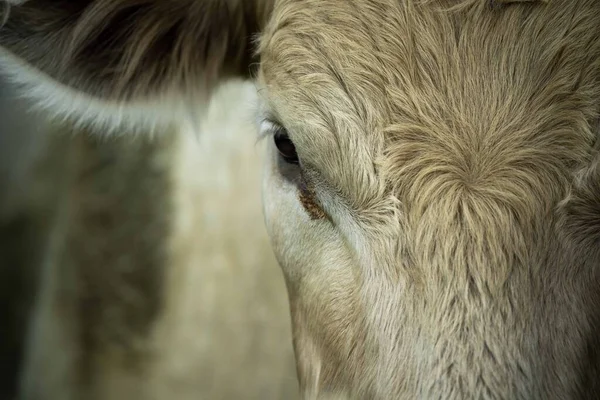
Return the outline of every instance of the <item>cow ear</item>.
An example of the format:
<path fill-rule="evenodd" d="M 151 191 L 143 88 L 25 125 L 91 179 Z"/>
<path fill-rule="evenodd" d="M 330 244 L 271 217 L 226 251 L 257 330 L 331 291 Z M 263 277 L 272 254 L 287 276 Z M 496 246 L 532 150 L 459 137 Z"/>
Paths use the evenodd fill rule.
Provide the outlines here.
<path fill-rule="evenodd" d="M 4 14 L 0 20 L 0 65 L 11 78 L 22 86 L 24 93 L 53 113 L 80 122 L 99 124 L 105 127 L 152 125 L 171 122 L 184 116 L 188 110 L 201 108 L 213 89 L 225 79 L 251 75 L 250 67 L 253 63 L 253 41 L 270 16 L 273 0 L 0 0 Z"/>
<path fill-rule="evenodd" d="M 550 0 L 491 0 L 494 1 L 497 3 L 504 4 L 523 3 L 546 3 Z"/>

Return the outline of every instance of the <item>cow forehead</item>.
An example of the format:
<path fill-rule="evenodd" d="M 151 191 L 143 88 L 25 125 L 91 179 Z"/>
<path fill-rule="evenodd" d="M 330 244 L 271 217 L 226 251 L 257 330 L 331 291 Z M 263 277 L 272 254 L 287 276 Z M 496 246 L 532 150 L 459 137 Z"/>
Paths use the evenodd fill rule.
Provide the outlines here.
<path fill-rule="evenodd" d="M 382 145 L 382 128 L 389 120 L 387 92 L 390 87 L 386 72 L 395 57 L 397 41 L 402 37 L 398 30 L 398 21 L 389 18 L 383 21 L 398 5 L 388 1 L 278 1 L 270 23 L 264 33 L 260 44 L 261 74 L 273 107 L 288 129 L 292 131 L 293 138 L 300 150 L 310 148 L 315 151 L 305 151 L 304 160 L 311 158 L 325 176 L 330 169 L 330 181 L 347 181 L 336 186 L 341 193 L 355 181 L 375 181 L 374 161 Z M 358 190 L 367 190 L 364 185 Z M 372 25 L 376 20 L 379 27 Z M 307 134 L 294 135 L 299 132 Z"/>
<path fill-rule="evenodd" d="M 378 107 L 372 102 L 381 98 L 385 93 L 384 81 L 385 67 L 380 58 L 398 51 L 394 43 L 382 43 L 388 35 L 394 42 L 401 37 L 396 21 L 383 21 L 393 2 L 379 1 L 297 1 L 283 0 L 278 2 L 270 24 L 263 37 L 260 50 L 264 76 L 273 89 L 289 92 L 311 92 L 313 105 L 331 110 L 331 102 L 342 97 L 346 103 L 338 106 L 347 106 L 364 119 L 369 110 L 363 110 L 368 101 L 370 110 Z M 377 20 L 379 27 L 371 26 Z"/>
<path fill-rule="evenodd" d="M 372 0 L 368 1 L 306 0 L 278 0 L 270 23 L 261 40 L 260 49 L 263 76 L 272 90 L 285 93 L 292 101 L 311 96 L 312 105 L 331 110 L 336 98 L 345 97 L 347 107 L 366 123 L 375 111 L 382 124 L 396 122 L 402 115 L 398 108 L 419 108 L 425 103 L 448 108 L 450 102 L 480 102 L 472 94 L 509 97 L 518 92 L 533 91 L 549 79 L 561 80 L 574 72 L 569 70 L 570 64 L 581 63 L 585 53 L 594 53 L 598 47 L 596 38 L 599 7 L 593 0 L 556 1 L 548 3 L 534 1 L 496 7 L 509 1 L 503 0 Z M 406 99 L 418 93 L 423 100 L 416 104 L 414 99 Z M 580 58 L 568 61 L 572 56 Z"/>
<path fill-rule="evenodd" d="M 592 0 L 555 1 L 492 7 L 489 1 L 468 0 L 464 1 L 376 0 L 368 1 L 304 0 L 282 0 L 277 3 L 272 20 L 261 41 L 262 77 L 289 125 L 311 125 L 309 134 L 293 138 L 303 147 L 314 147 L 313 155 L 326 154 L 327 160 L 315 160 L 322 165 L 331 165 L 333 150 L 328 152 L 317 149 L 337 148 L 348 153 L 332 170 L 339 175 L 346 167 L 349 183 L 368 173 L 377 156 L 384 153 L 380 162 L 398 194 L 430 196 L 429 199 L 403 198 L 408 204 L 426 204 L 432 199 L 447 199 L 450 193 L 476 193 L 477 200 L 485 203 L 508 202 L 507 208 L 534 210 L 542 205 L 519 203 L 519 199 L 556 201 L 563 192 L 545 193 L 546 188 L 565 183 L 571 167 L 583 161 L 595 136 L 588 126 L 597 113 L 600 49 L 599 41 L 600 3 Z"/>

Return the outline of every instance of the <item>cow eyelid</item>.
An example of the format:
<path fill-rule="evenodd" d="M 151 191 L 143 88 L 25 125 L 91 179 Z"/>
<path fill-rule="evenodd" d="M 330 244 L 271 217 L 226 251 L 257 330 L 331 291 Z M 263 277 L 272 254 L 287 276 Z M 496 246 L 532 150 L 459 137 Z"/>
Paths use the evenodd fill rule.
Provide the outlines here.
<path fill-rule="evenodd" d="M 261 139 L 271 136 L 275 135 L 279 130 L 284 129 L 282 125 L 273 118 L 269 116 L 265 116 L 260 118 L 259 125 L 259 135 Z"/>

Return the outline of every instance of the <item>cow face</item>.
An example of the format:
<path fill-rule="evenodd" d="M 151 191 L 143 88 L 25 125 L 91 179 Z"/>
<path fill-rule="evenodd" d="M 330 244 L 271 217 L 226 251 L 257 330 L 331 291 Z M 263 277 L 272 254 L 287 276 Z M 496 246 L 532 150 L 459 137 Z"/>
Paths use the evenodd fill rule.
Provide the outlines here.
<path fill-rule="evenodd" d="M 182 118 L 185 110 L 198 108 L 217 82 L 255 67 L 261 101 L 258 116 L 261 134 L 270 149 L 264 180 L 264 211 L 274 250 L 285 273 L 291 303 L 299 378 L 306 397 L 331 395 L 354 398 L 592 398 L 598 390 L 599 264 L 598 122 L 600 95 L 600 5 L 596 0 L 543 1 L 413 0 L 339 1 L 335 0 L 223 1 L 111 0 L 56 2 L 32 0 L 13 8 L 0 37 L 4 61 L 11 73 L 52 110 L 114 127 L 124 121 L 145 123 Z M 167 102 L 171 109 L 153 112 Z"/>

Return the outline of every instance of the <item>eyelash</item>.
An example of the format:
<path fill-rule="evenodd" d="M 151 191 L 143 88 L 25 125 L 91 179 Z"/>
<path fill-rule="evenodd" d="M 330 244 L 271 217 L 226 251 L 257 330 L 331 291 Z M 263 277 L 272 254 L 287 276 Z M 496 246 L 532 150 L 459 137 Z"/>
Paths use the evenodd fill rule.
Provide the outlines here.
<path fill-rule="evenodd" d="M 284 128 L 279 123 L 269 116 L 264 116 L 259 119 L 258 127 L 259 127 L 258 134 L 259 132 L 259 140 L 262 140 L 267 137 L 271 137 L 275 135 L 279 131 Z"/>

